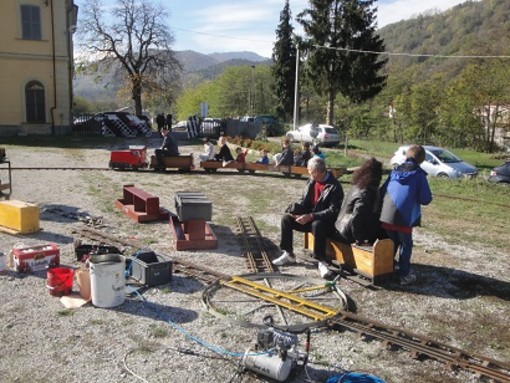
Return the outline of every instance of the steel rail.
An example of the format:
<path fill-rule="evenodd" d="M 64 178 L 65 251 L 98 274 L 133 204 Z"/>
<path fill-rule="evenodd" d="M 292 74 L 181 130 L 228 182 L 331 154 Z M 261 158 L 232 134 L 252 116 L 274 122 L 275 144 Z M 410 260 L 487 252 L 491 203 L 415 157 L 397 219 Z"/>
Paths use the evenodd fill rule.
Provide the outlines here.
<path fill-rule="evenodd" d="M 327 325 L 334 329 L 344 328 L 355 332 L 367 337 L 377 339 L 383 342 L 386 346 L 393 345 L 409 351 L 415 357 L 424 356 L 444 363 L 451 368 L 461 368 L 474 373 L 493 379 L 498 382 L 502 382 L 506 383 L 510 382 L 510 364 L 476 354 L 467 352 L 458 348 L 451 346 L 397 327 L 390 326 L 352 313 L 344 312 L 341 316 L 331 319 Z"/>
<path fill-rule="evenodd" d="M 341 311 L 331 318 L 331 309 L 323 310 L 322 314 L 304 309 L 299 299 L 292 298 L 292 290 L 287 292 L 281 292 L 249 280 L 252 290 L 245 293 L 276 305 L 284 301 L 274 297 L 290 298 L 295 304 L 284 303 L 289 310 L 297 307 L 297 312 L 308 317 L 319 320 L 329 328 L 339 331 L 347 329 L 368 338 L 379 340 L 387 347 L 397 347 L 410 352 L 414 358 L 424 357 L 444 363 L 450 368 L 460 368 L 500 383 L 510 383 L 510 364 L 460 349 L 434 340 L 430 338 L 345 311 Z M 182 273 L 198 279 L 211 286 L 216 288 L 220 286 L 233 287 L 237 290 L 241 291 L 245 289 L 228 282 L 232 280 L 238 283 L 244 284 L 245 279 L 241 277 L 232 277 L 181 259 L 174 259 L 175 268 Z M 135 241 L 118 240 L 97 230 L 85 228 L 75 232 L 87 234 L 89 238 L 97 238 L 106 243 L 110 239 L 110 244 L 121 244 L 136 247 Z M 265 290 L 270 292 L 269 297 L 260 292 Z M 204 299 L 206 306 L 209 299 Z"/>
<path fill-rule="evenodd" d="M 245 255 L 248 266 L 249 272 L 254 273 L 260 272 L 267 273 L 274 272 L 274 269 L 261 238 L 261 235 L 252 217 L 238 217 L 236 219 L 237 224 L 245 249 Z"/>
<path fill-rule="evenodd" d="M 88 170 L 92 171 L 94 170 L 109 171 L 114 170 L 110 168 L 100 167 L 14 167 L 16 168 L 12 168 L 12 170 Z"/>

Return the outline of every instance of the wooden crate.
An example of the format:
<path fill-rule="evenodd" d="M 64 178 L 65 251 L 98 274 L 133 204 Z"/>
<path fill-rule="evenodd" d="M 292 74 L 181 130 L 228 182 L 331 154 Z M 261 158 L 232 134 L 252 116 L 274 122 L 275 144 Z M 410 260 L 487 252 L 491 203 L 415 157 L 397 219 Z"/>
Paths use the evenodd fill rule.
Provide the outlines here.
<path fill-rule="evenodd" d="M 371 280 L 375 283 L 393 274 L 394 262 L 394 246 L 392 241 L 388 239 L 377 240 L 373 246 L 362 246 L 350 245 L 337 241 L 332 241 L 328 239 L 326 249 L 327 256 L 345 266 L 349 269 Z M 312 233 L 305 233 L 305 238 L 304 242 L 305 248 L 313 251 L 313 243 L 314 237 Z"/>
<path fill-rule="evenodd" d="M 24 234 L 36 232 L 40 230 L 39 223 L 39 207 L 36 205 L 17 200 L 1 201 L 0 204 L 0 229 L 13 234 Z"/>

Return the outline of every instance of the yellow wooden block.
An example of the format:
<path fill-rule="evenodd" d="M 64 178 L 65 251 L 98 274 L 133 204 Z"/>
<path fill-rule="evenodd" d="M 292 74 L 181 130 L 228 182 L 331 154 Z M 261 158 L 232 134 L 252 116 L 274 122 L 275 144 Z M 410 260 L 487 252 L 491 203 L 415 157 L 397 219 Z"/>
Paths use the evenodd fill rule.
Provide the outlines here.
<path fill-rule="evenodd" d="M 36 205 L 16 200 L 0 201 L 0 226 L 2 226 L 15 231 L 21 234 L 30 233 L 39 231 L 39 207 Z"/>

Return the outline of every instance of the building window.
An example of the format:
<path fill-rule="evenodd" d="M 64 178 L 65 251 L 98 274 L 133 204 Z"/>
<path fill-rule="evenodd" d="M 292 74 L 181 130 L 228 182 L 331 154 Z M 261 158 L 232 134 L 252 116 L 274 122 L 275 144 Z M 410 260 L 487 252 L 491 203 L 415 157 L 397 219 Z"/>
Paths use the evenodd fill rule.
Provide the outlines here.
<path fill-rule="evenodd" d="M 25 90 L 26 113 L 26 117 L 27 123 L 46 123 L 45 108 L 45 95 L 44 86 L 40 82 L 36 81 L 31 81 L 26 85 Z"/>
<path fill-rule="evenodd" d="M 24 39 L 41 40 L 41 22 L 40 7 L 31 5 L 21 5 L 22 37 Z"/>

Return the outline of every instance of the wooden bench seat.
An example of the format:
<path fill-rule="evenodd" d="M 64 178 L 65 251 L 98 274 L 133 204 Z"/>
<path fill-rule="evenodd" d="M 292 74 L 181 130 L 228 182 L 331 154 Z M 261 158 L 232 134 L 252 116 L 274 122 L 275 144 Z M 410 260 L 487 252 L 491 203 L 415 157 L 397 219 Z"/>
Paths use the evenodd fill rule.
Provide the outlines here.
<path fill-rule="evenodd" d="M 154 196 L 132 185 L 123 185 L 123 198 L 115 201 L 115 206 L 118 208 L 134 220 L 140 223 L 159 220 L 169 219 L 169 212 L 159 206 L 159 197 Z"/>
<path fill-rule="evenodd" d="M 393 242 L 389 239 L 376 240 L 373 246 L 361 246 L 345 244 L 339 241 L 333 241 L 328 239 L 326 247 L 326 255 L 340 264 L 347 269 L 369 279 L 375 284 L 392 275 L 394 266 L 394 247 Z M 305 233 L 304 242 L 304 248 L 313 251 L 313 243 L 314 237 L 312 233 Z"/>
<path fill-rule="evenodd" d="M 224 166 L 222 162 L 209 160 L 200 162 L 200 167 L 207 171 L 216 172 L 219 168 L 236 169 L 240 172 L 244 172 L 247 171 L 252 174 L 258 171 L 273 172 L 282 173 L 285 175 L 293 175 L 300 176 L 304 175 L 308 176 L 308 172 L 307 167 L 283 165 L 279 166 L 249 162 L 243 163 L 234 161 Z M 337 179 L 344 173 L 344 169 L 340 168 L 328 168 Z"/>
<path fill-rule="evenodd" d="M 192 170 L 193 164 L 193 154 L 188 155 L 170 156 L 166 156 L 162 157 L 163 165 L 159 164 L 155 155 L 151 156 L 150 165 L 150 169 L 161 169 L 163 170 L 169 168 L 176 168 L 182 172 L 188 172 Z"/>

